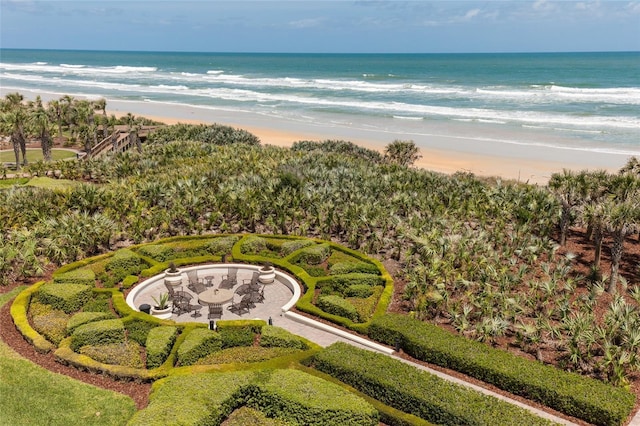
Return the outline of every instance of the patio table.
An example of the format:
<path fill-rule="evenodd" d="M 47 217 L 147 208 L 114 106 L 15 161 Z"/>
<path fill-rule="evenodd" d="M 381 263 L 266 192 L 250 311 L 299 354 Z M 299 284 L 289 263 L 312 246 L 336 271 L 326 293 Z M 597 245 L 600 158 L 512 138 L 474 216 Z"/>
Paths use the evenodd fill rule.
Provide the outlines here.
<path fill-rule="evenodd" d="M 223 304 L 228 302 L 233 299 L 234 291 L 230 289 L 224 289 L 212 288 L 203 292 L 198 295 L 199 302 L 207 305 L 214 304 Z"/>

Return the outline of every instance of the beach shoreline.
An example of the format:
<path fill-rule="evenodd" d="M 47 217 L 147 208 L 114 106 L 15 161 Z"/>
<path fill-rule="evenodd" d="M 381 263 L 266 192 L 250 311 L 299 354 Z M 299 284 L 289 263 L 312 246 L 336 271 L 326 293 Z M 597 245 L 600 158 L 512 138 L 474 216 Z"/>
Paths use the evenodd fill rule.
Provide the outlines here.
<path fill-rule="evenodd" d="M 106 99 L 108 113 L 123 117 L 129 113 L 169 124 L 183 123 L 190 124 L 219 124 L 247 130 L 258 137 L 263 144 L 290 147 L 297 141 L 345 140 L 367 148 L 383 152 L 385 147 L 395 139 L 412 140 L 420 150 L 421 157 L 413 166 L 446 174 L 464 172 L 483 177 L 493 177 L 546 186 L 552 174 L 560 172 L 564 169 L 577 170 L 604 170 L 615 172 L 621 168 L 635 152 L 630 153 L 598 151 L 579 144 L 563 144 L 561 140 L 553 140 L 544 135 L 526 129 L 505 131 L 497 126 L 474 123 L 450 123 L 436 122 L 428 124 L 428 132 L 412 132 L 412 120 L 402 121 L 403 133 L 368 129 L 361 123 L 338 122 L 330 124 L 310 121 L 303 122 L 274 117 L 250 111 L 232 111 L 201 106 L 155 102 Z M 52 93 L 22 90 L 25 99 L 33 100 L 39 94 L 44 101 L 59 99 L 62 95 Z M 0 87 L 0 94 L 4 96 L 14 90 Z M 98 99 L 79 95 L 71 95 L 78 99 Z"/>

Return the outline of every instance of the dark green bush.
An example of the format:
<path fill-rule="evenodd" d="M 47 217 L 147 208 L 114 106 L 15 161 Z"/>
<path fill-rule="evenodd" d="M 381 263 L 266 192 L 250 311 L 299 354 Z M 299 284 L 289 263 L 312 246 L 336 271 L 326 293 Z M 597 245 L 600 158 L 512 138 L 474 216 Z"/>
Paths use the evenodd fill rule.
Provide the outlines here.
<path fill-rule="evenodd" d="M 79 326 L 92 322 L 106 319 L 110 319 L 112 316 L 111 314 L 103 312 L 79 312 L 70 318 L 67 324 L 67 333 L 70 334 Z"/>
<path fill-rule="evenodd" d="M 212 254 L 221 256 L 227 254 L 231 253 L 232 248 L 235 243 L 240 239 L 236 236 L 228 236 L 216 238 L 207 244 L 207 251 Z"/>
<path fill-rule="evenodd" d="M 461 372 L 518 395 L 531 399 L 569 415 L 574 416 L 595 424 L 606 425 L 618 425 L 623 423 L 633 408 L 635 398 L 630 392 L 598 381 L 523 358 L 453 334 L 433 325 L 421 322 L 402 315 L 390 314 L 374 319 L 369 328 L 369 336 L 375 340 L 391 345 L 399 344 L 405 352 L 415 358 Z"/>
<path fill-rule="evenodd" d="M 111 319 L 107 320 L 93 322 L 77 327 L 71 335 L 71 349 L 76 352 L 82 347 L 87 345 L 94 346 L 123 342 L 125 337 L 124 329 L 124 325 L 121 319 Z"/>
<path fill-rule="evenodd" d="M 301 351 L 298 349 L 279 347 L 272 347 L 250 346 L 252 347 L 243 346 L 229 348 L 210 354 L 198 360 L 195 365 L 233 364 L 238 363 L 254 363 L 291 355 Z"/>
<path fill-rule="evenodd" d="M 349 319 L 354 322 L 358 322 L 359 318 L 358 314 L 354 306 L 342 297 L 335 295 L 320 296 L 317 301 L 317 306 L 324 311 L 328 313 Z"/>
<path fill-rule="evenodd" d="M 177 337 L 177 328 L 173 326 L 159 326 L 149 330 L 145 346 L 147 351 L 147 368 L 152 369 L 161 366 L 165 361 L 169 355 Z"/>
<path fill-rule="evenodd" d="M 346 294 L 347 288 L 356 285 L 366 285 L 371 287 L 378 286 L 384 287 L 386 283 L 383 277 L 377 275 L 357 273 L 353 273 L 351 274 L 337 276 L 333 276 L 327 279 L 319 280 L 316 285 L 317 288 L 326 289 L 332 292 L 342 294 Z"/>
<path fill-rule="evenodd" d="M 235 410 L 225 421 L 225 425 L 230 426 L 248 426 L 246 425 L 255 426 L 292 426 L 291 424 L 283 420 L 266 417 L 265 414 L 257 410 L 245 406 Z"/>
<path fill-rule="evenodd" d="M 308 349 L 307 344 L 298 336 L 280 327 L 267 325 L 262 328 L 260 342 L 260 346 L 267 347 L 277 347 L 292 348 L 304 350 Z"/>
<path fill-rule="evenodd" d="M 352 386 L 363 393 L 397 409 L 438 424 L 482 425 L 548 425 L 550 422 L 536 416 L 524 409 L 498 399 L 450 382 L 398 360 L 372 351 L 357 348 L 346 343 L 335 343 L 314 356 L 311 362 L 314 367 Z"/>
<path fill-rule="evenodd" d="M 41 303 L 48 304 L 54 308 L 69 313 L 75 312 L 81 309 L 84 304 L 92 297 L 92 288 L 86 285 L 74 284 L 46 284 L 39 288 L 38 297 Z"/>
<path fill-rule="evenodd" d="M 94 294 L 92 298 L 87 301 L 83 306 L 82 309 L 85 312 L 98 312 L 111 313 L 110 303 L 111 295 L 109 294 Z"/>
<path fill-rule="evenodd" d="M 333 153 L 351 156 L 355 158 L 360 158 L 373 163 L 381 163 L 383 156 L 377 151 L 360 146 L 350 141 L 336 140 L 326 140 L 322 142 L 312 141 L 301 141 L 295 142 L 291 148 L 294 151 L 311 151 L 318 150 L 327 153 Z"/>
<path fill-rule="evenodd" d="M 140 354 L 140 345 L 134 342 L 121 342 L 102 345 L 90 345 L 82 346 L 79 350 L 80 354 L 88 356 L 96 361 L 106 364 L 114 365 L 118 365 L 135 368 L 143 368 L 143 363 Z"/>
<path fill-rule="evenodd" d="M 178 349 L 178 361 L 180 366 L 190 365 L 194 364 L 199 359 L 212 353 L 222 349 L 222 340 L 220 334 L 214 331 L 203 328 L 196 328 L 189 333 Z"/>
<path fill-rule="evenodd" d="M 116 251 L 113 255 L 108 261 L 105 266 L 105 270 L 110 271 L 117 269 L 130 270 L 135 271 L 139 271 L 142 263 L 141 259 L 132 251 L 128 249 L 121 249 Z"/>
<path fill-rule="evenodd" d="M 225 328 L 218 328 L 218 332 L 221 338 L 222 342 L 222 348 L 227 348 L 241 346 L 252 346 L 254 342 L 256 334 L 249 328 L 231 327 Z"/>
<path fill-rule="evenodd" d="M 61 340 L 65 338 L 67 334 L 67 324 L 70 316 L 60 310 L 56 310 L 50 305 L 42 304 L 36 301 L 32 301 L 29 308 L 29 315 L 34 329 L 52 343 L 59 344 Z"/>
<path fill-rule="evenodd" d="M 364 298 L 354 297 L 350 297 L 346 299 L 356 310 L 361 321 L 366 321 L 371 318 L 377 306 L 379 300 L 384 289 L 378 286 L 373 287 L 368 287 L 373 290 L 372 294 L 368 297 Z"/>
<path fill-rule="evenodd" d="M 58 274 L 54 274 L 53 282 L 57 284 L 74 284 L 85 285 L 93 287 L 96 279 L 95 274 L 91 269 L 85 268 L 79 268 L 63 273 Z"/>
<path fill-rule="evenodd" d="M 129 339 L 134 341 L 141 345 L 145 345 L 149 333 L 156 325 L 146 321 L 135 319 L 129 321 L 125 321 L 124 325 L 127 331 L 127 335 Z"/>

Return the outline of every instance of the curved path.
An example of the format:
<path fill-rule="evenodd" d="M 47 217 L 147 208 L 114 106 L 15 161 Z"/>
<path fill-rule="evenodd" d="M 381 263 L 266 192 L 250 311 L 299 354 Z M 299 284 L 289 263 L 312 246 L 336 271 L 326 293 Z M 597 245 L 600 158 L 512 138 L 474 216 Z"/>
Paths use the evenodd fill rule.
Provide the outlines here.
<path fill-rule="evenodd" d="M 239 316 L 225 308 L 222 319 L 262 319 L 325 347 L 339 341 L 385 354 L 441 378 L 518 406 L 555 423 L 566 425 L 577 425 L 577 424 L 517 400 L 442 372 L 400 357 L 394 349 L 305 316 L 291 310 L 301 295 L 301 289 L 295 278 L 276 270 L 276 280 L 272 283 L 264 286 L 265 303 L 258 304 L 247 314 Z M 242 284 L 244 280 L 250 280 L 253 273 L 258 270 L 258 266 L 243 264 L 212 264 L 210 265 L 201 265 L 182 269 L 182 290 L 191 292 L 197 302 L 197 293 L 187 289 L 190 274 L 199 278 L 212 277 L 213 288 L 217 287 L 230 268 L 236 268 L 238 285 Z M 152 304 L 152 296 L 157 295 L 164 291 L 164 274 L 147 279 L 134 288 L 127 297 L 128 304 L 137 310 L 142 303 Z M 202 310 L 203 316 L 193 318 L 188 314 L 172 315 L 171 319 L 178 322 L 187 322 L 191 321 L 208 322 L 206 308 Z M 637 425 L 635 417 L 630 424 Z"/>

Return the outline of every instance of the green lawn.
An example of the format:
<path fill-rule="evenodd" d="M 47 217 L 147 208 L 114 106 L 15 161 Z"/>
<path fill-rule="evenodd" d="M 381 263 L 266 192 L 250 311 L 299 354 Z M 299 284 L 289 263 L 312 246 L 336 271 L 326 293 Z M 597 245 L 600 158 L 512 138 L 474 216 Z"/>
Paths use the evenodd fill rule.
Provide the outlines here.
<path fill-rule="evenodd" d="M 124 425 L 136 410 L 134 402 L 128 396 L 98 388 L 52 372 L 38 366 L 23 358 L 0 340 L 0 425 L 119 425 Z M 0 307 L 6 303 L 24 288 L 17 288 L 7 294 L 0 295 Z"/>
<path fill-rule="evenodd" d="M 72 151 L 65 150 L 59 149 L 52 149 L 52 160 L 58 160 L 76 157 L 76 153 Z M 43 157 L 41 149 L 27 149 L 27 158 L 28 162 L 33 162 L 44 159 Z M 13 150 L 2 150 L 0 153 L 0 163 L 5 162 L 15 162 L 15 156 Z"/>

